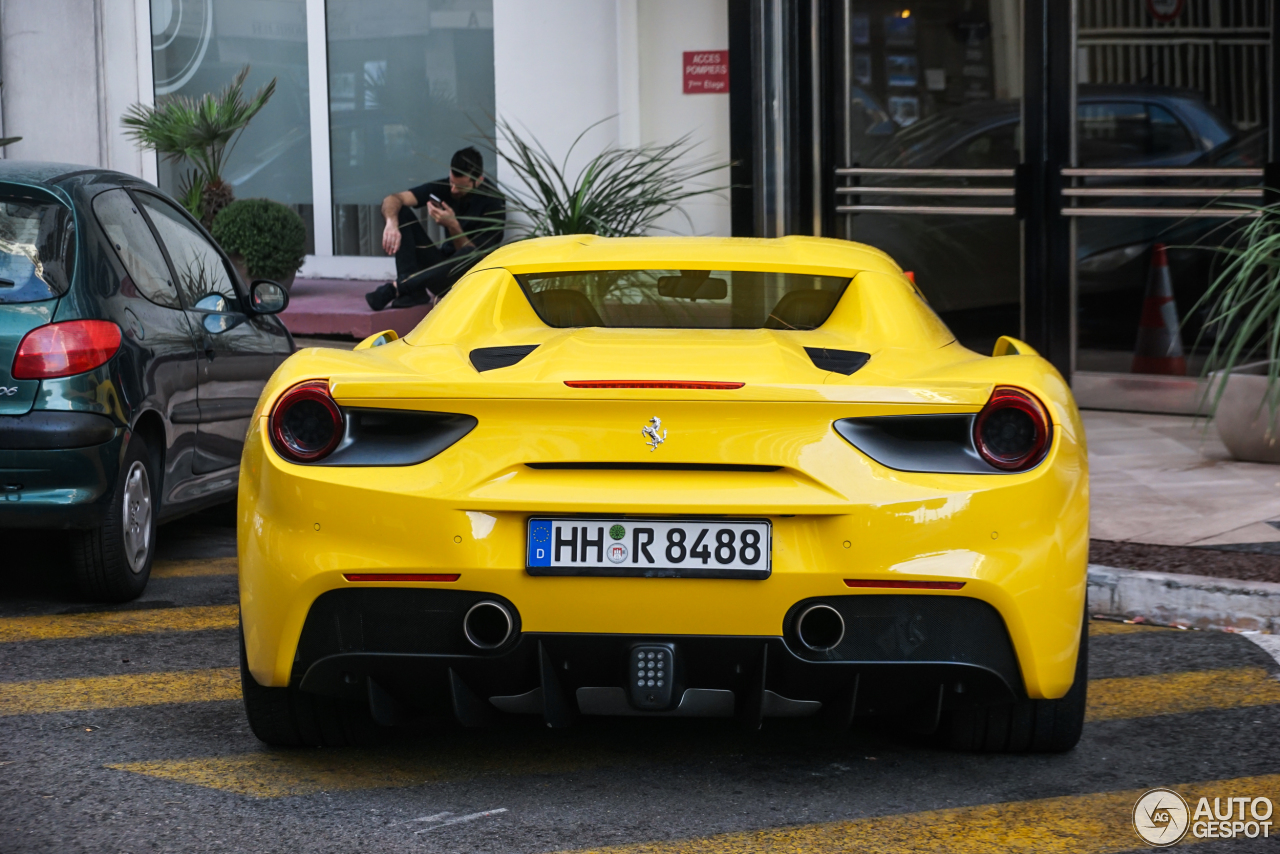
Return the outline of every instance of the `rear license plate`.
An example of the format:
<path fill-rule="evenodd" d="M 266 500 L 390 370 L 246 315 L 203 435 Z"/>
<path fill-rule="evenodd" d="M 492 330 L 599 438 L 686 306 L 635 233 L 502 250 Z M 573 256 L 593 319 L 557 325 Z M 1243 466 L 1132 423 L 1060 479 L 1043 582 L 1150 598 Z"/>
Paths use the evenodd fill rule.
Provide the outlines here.
<path fill-rule="evenodd" d="M 621 519 L 535 518 L 529 519 L 527 572 L 536 576 L 578 576 L 764 579 L 771 573 L 771 524 L 768 520 L 672 519 Z"/>

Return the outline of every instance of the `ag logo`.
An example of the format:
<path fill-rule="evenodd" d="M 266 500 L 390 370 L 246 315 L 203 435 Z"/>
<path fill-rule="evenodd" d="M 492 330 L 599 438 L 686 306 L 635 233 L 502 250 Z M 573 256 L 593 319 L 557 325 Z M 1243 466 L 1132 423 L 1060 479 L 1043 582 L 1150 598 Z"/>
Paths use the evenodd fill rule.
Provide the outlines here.
<path fill-rule="evenodd" d="M 14 387 L 0 386 L 0 397 L 7 396 L 15 396 L 18 392 L 19 388 L 15 386 Z"/>
<path fill-rule="evenodd" d="M 1190 823 L 1190 813 L 1187 803 L 1178 793 L 1166 788 L 1155 788 L 1142 795 L 1134 805 L 1132 816 L 1133 825 L 1137 833 L 1145 842 L 1158 847 L 1172 846 L 1180 841 L 1187 833 Z"/>

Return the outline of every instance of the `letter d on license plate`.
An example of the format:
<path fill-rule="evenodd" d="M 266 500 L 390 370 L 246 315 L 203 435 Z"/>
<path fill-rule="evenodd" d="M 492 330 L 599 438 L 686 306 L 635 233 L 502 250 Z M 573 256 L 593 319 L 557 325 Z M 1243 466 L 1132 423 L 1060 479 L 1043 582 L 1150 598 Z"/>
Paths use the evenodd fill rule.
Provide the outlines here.
<path fill-rule="evenodd" d="M 679 519 L 632 519 L 535 518 L 529 519 L 527 573 L 544 576 L 575 576 L 764 579 L 771 573 L 771 523 L 767 520 Z"/>

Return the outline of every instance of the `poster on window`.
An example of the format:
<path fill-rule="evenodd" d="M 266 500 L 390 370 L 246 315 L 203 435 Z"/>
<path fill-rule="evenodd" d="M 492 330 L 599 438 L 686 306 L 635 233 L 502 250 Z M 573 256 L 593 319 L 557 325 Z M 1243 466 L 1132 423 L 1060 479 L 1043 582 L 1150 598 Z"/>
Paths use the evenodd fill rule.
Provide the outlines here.
<path fill-rule="evenodd" d="M 853 75 L 855 80 L 859 85 L 868 86 L 872 84 L 872 57 L 868 54 L 855 54 L 853 58 Z"/>
<path fill-rule="evenodd" d="M 915 18 L 910 16 L 910 11 L 897 14 L 885 16 L 884 21 L 885 41 L 886 45 L 898 47 L 914 47 L 916 43 L 916 25 Z"/>
<path fill-rule="evenodd" d="M 887 55 L 886 60 L 886 76 L 889 87 L 916 87 L 918 83 L 918 67 L 916 55 Z"/>
<path fill-rule="evenodd" d="M 888 109 L 891 116 L 900 127 L 908 127 L 920 118 L 920 112 L 919 99 L 914 96 L 890 96 L 888 100 Z"/>
<path fill-rule="evenodd" d="M 856 14 L 851 17 L 850 24 L 851 40 L 853 45 L 860 46 L 865 46 L 870 44 L 870 19 L 868 15 L 862 14 Z"/>

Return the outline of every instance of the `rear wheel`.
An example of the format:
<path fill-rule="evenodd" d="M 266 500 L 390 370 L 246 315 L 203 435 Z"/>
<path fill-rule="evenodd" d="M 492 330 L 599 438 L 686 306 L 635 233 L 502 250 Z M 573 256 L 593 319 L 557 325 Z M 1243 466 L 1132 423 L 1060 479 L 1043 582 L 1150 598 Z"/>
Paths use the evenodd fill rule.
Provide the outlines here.
<path fill-rule="evenodd" d="M 263 686 L 256 682 L 248 667 L 243 634 L 241 630 L 240 635 L 240 667 L 243 699 L 250 728 L 258 739 L 269 745 L 283 747 L 336 747 L 376 743 L 381 733 L 363 705 L 307 693 L 292 687 L 278 688 Z"/>
<path fill-rule="evenodd" d="M 130 438 L 104 519 L 98 527 L 74 534 L 71 545 L 75 577 L 80 594 L 87 599 L 105 602 L 124 602 L 138 597 L 146 587 L 155 550 L 156 530 L 156 502 L 159 493 L 156 475 L 158 467 L 155 454 L 141 435 L 135 433 Z"/>
<path fill-rule="evenodd" d="M 1025 699 L 1008 705 L 978 709 L 952 711 L 944 718 L 940 733 L 945 744 L 952 749 L 988 753 L 1060 753 L 1073 749 L 1081 738 L 1086 711 L 1088 634 L 1086 618 L 1083 625 L 1073 685 L 1065 696 L 1054 700 Z"/>

